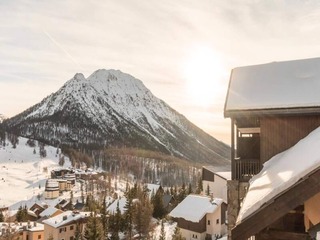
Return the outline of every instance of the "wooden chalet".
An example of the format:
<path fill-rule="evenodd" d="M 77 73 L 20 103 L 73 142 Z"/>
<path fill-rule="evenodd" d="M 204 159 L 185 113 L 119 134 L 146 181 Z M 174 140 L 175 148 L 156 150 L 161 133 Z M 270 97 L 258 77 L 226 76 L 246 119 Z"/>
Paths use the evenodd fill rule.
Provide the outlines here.
<path fill-rule="evenodd" d="M 222 199 L 216 198 L 211 199 L 211 198 L 207 196 L 195 195 L 190 194 L 184 200 L 175 207 L 169 214 L 177 224 L 181 231 L 182 237 L 187 240 L 192 240 L 196 239 L 200 240 L 211 239 L 215 236 L 221 236 L 225 234 L 227 229 L 226 224 L 226 203 Z"/>
<path fill-rule="evenodd" d="M 259 240 L 270 239 L 308 239 L 313 229 L 317 228 L 320 219 L 313 220 L 311 225 L 305 208 L 313 204 L 313 211 L 320 211 L 320 207 L 316 200 L 320 191 L 320 170 L 314 170 L 305 174 L 303 178 L 261 207 L 250 216 L 239 223 L 236 222 L 239 210 L 249 185 L 248 181 L 262 169 L 264 163 L 274 156 L 292 147 L 314 130 L 320 126 L 320 58 L 309 59 L 280 62 L 236 68 L 232 70 L 224 110 L 224 116 L 231 119 L 231 141 L 232 179 L 228 184 L 228 195 L 229 233 L 230 239 L 247 239 L 252 236 Z M 304 159 L 300 159 L 302 166 Z M 307 205 L 308 201 L 312 203 Z"/>

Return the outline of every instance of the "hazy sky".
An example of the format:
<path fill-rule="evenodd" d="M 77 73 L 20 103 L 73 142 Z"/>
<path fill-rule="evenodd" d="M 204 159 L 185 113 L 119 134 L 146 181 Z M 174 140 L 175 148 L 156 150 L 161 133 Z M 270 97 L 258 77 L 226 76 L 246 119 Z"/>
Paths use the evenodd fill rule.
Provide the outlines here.
<path fill-rule="evenodd" d="M 320 1 L 274 0 L 249 0 L 245 1 L 227 0 L 118 0 L 82 1 L 54 0 L 50 1 L 40 0 L 0 0 L 0 113 L 10 117 L 26 109 L 58 89 L 78 72 L 88 76 L 97 69 L 117 69 L 130 74 L 139 79 L 158 97 L 162 99 L 208 133 L 220 140 L 230 144 L 230 121 L 223 118 L 223 108 L 231 69 L 235 67 L 277 61 L 316 57 L 320 57 Z"/>

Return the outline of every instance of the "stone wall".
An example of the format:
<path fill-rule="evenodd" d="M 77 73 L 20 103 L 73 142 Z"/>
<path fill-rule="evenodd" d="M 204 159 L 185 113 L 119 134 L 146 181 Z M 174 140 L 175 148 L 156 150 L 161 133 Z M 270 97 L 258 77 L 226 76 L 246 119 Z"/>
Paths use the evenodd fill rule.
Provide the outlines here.
<path fill-rule="evenodd" d="M 242 201 L 246 194 L 249 186 L 249 182 L 241 182 L 237 180 L 231 180 L 227 182 L 228 192 L 228 240 L 231 240 L 231 231 L 234 227 L 236 224 L 237 217 L 241 206 Z"/>

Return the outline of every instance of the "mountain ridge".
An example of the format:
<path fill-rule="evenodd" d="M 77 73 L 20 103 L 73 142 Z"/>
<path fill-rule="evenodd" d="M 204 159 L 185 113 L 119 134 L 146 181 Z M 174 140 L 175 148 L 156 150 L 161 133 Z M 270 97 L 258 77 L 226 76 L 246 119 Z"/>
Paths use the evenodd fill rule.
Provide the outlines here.
<path fill-rule="evenodd" d="M 188 159 L 192 161 L 216 164 L 224 168 L 230 168 L 229 146 L 215 139 L 196 126 L 162 100 L 156 97 L 144 85 L 142 81 L 118 70 L 99 69 L 86 78 L 82 73 L 78 73 L 68 81 L 56 92 L 46 97 L 42 101 L 10 119 L 4 121 L 6 129 L 20 135 L 46 141 L 54 145 L 64 144 L 76 147 L 83 145 L 89 145 L 98 147 L 119 146 L 139 147 L 162 152 Z"/>

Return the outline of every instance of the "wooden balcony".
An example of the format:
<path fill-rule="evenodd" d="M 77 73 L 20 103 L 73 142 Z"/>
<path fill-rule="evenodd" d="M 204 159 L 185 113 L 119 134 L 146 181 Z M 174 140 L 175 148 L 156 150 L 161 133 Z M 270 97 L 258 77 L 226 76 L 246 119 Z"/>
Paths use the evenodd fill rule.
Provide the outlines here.
<path fill-rule="evenodd" d="M 243 159 L 238 158 L 234 159 L 234 173 L 233 178 L 234 180 L 245 181 L 249 181 L 251 178 L 253 176 L 260 172 L 261 168 L 260 160 L 258 159 Z"/>

